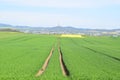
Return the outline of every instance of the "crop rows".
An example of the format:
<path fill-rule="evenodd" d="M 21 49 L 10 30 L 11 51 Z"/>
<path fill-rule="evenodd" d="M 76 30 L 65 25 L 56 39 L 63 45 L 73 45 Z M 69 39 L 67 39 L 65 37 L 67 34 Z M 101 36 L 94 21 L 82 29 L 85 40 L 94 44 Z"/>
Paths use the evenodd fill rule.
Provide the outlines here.
<path fill-rule="evenodd" d="M 120 65 L 119 62 L 120 64 L 119 56 L 120 58 L 119 50 L 115 49 L 116 48 L 120 48 L 119 46 L 116 46 L 120 43 L 118 38 L 118 41 L 114 40 L 109 37 L 100 37 L 102 38 L 101 40 L 97 37 L 92 38 L 90 37 L 82 39 L 68 38 L 62 38 L 61 42 L 62 44 L 62 50 L 64 54 L 64 57 L 66 64 L 68 67 L 71 74 L 71 78 L 74 80 L 106 80 L 119 80 L 120 78 Z M 110 42 L 113 42 L 113 47 L 112 44 Z M 114 49 L 111 50 L 112 46 Z M 116 41 L 118 42 L 114 42 Z M 114 44 L 116 43 L 116 45 Z M 107 44 L 104 44 L 105 43 Z M 114 52 L 115 51 L 117 52 Z"/>
<path fill-rule="evenodd" d="M 51 48 L 55 41 L 55 37 L 51 36 L 39 35 L 26 34 L 20 33 L 17 33 L 13 34 L 5 34 L 9 36 L 8 38 L 6 37 L 4 38 L 3 36 L 0 40 L 0 44 L 3 44 L 1 45 L 0 46 L 0 80 L 29 80 L 27 79 L 31 80 L 35 80 L 34 79 L 36 80 L 38 78 L 35 78 L 35 75 L 40 67 L 42 66 L 42 64 L 47 56 L 48 56 L 49 52 L 51 49 Z M 20 39 L 23 38 L 27 40 Z"/>
<path fill-rule="evenodd" d="M 84 38 L 59 38 L 59 35 L 42 35 L 34 34 L 14 33 L 10 33 L 4 32 L 6 33 L 1 32 L 3 33 L 0 33 L 0 80 L 119 80 L 120 78 L 120 45 L 120 38 L 104 37 L 105 36 L 99 37 L 90 37 L 88 36 Z"/>

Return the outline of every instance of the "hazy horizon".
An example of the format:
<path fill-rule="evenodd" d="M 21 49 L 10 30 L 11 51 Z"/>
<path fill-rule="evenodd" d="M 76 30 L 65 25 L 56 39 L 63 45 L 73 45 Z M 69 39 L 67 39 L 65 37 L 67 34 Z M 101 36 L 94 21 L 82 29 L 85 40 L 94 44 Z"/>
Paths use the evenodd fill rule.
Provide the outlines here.
<path fill-rule="evenodd" d="M 94 0 L 43 0 L 21 0 L 0 0 L 0 6 L 1 4 L 0 11 L 0 23 L 2 23 L 14 25 L 19 25 L 37 27 L 53 27 L 58 25 L 63 26 L 70 26 L 79 28 L 83 28 L 102 29 L 114 29 L 120 28 L 120 6 L 120 0 L 102 0 L 98 1 Z"/>

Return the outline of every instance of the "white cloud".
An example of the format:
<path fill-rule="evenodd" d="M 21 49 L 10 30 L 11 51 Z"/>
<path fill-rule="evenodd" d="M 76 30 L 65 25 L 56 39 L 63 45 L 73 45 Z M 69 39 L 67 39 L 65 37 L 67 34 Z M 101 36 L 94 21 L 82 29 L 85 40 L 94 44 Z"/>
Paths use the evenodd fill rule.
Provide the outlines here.
<path fill-rule="evenodd" d="M 96 13 L 93 13 L 93 15 L 84 14 L 78 14 L 74 15 L 70 14 L 68 15 L 63 13 L 65 12 L 59 13 L 54 13 L 56 12 L 50 13 L 49 11 L 45 13 L 40 13 L 39 11 L 35 12 L 31 10 L 31 12 L 26 11 L 22 12 L 22 10 L 18 10 L 18 12 L 13 10 L 6 11 L 9 9 L 7 9 L 5 10 L 0 11 L 0 22 L 12 24 L 17 25 L 22 25 L 39 26 L 54 26 L 58 24 L 65 26 L 78 26 L 82 25 L 91 27 L 91 26 L 95 27 L 98 26 L 102 26 L 104 28 L 106 26 L 120 26 L 119 21 L 120 21 L 118 18 L 118 20 L 111 18 L 111 16 L 108 15 L 109 19 L 107 19 L 105 20 L 106 15 L 102 19 L 102 16 L 97 18 L 98 17 L 92 16 Z M 0 0 L 0 4 L 4 3 L 8 4 L 13 5 L 13 7 L 17 5 L 21 7 L 22 6 L 27 6 L 31 8 L 32 7 L 38 7 L 37 10 L 40 7 L 47 7 L 62 8 L 89 8 L 102 7 L 110 5 L 120 4 L 120 0 L 88 0 Z M 77 13 L 77 12 L 78 11 L 74 12 Z M 112 19 L 110 21 L 110 18 Z M 74 9 L 70 9 L 72 10 Z M 96 14 L 98 14 L 97 12 Z M 114 15 L 113 17 L 115 17 Z M 23 7 L 22 8 L 23 10 Z"/>
<path fill-rule="evenodd" d="M 23 25 L 34 26 L 38 27 L 36 26 L 42 26 L 42 27 L 46 26 L 47 27 L 52 26 L 56 26 L 58 24 L 64 26 L 76 26 L 92 28 L 106 28 L 104 27 L 109 28 L 115 26 L 120 26 L 119 22 L 115 22 L 116 20 L 115 21 L 111 20 L 103 20 L 87 18 L 77 17 L 73 16 L 75 17 L 68 15 L 70 16 L 66 15 L 56 14 L 38 13 L 32 12 L 33 13 L 25 12 L 0 12 L 0 22 L 2 23 L 6 23 L 14 25 Z"/>
<path fill-rule="evenodd" d="M 79 8 L 84 8 L 95 7 L 106 6 L 107 5 L 120 4 L 120 0 L 0 0 L 0 2 L 2 2 L 15 5 L 26 6 L 41 7 L 58 7 L 62 8 L 60 7 L 65 8 L 70 8 L 74 7 Z"/>
<path fill-rule="evenodd" d="M 86 24 L 88 25 L 94 22 L 93 20 L 89 19 L 81 19 L 77 17 L 72 16 L 68 15 L 70 16 L 63 14 L 65 15 L 59 14 L 53 14 L 43 13 L 39 13 L 31 12 L 33 13 L 25 12 L 0 12 L 0 22 L 12 24 L 17 25 L 23 25 L 38 26 L 56 26 L 58 24 L 65 26 L 69 26 L 67 25 L 74 26 L 84 25 Z"/>

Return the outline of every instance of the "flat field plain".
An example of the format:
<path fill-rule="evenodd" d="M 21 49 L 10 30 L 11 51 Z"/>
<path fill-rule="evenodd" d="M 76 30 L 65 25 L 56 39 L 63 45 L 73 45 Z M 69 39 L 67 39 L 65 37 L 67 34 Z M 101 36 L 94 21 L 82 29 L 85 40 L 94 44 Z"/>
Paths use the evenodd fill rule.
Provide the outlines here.
<path fill-rule="evenodd" d="M 0 80 L 120 80 L 120 37 L 108 37 L 104 36 L 98 37 L 93 37 L 87 36 L 83 38 L 79 38 L 59 37 L 61 35 L 49 35 L 33 34 L 29 34 L 13 32 L 0 32 Z M 62 55 L 62 61 L 63 61 L 66 74 L 64 74 L 61 66 L 60 59 L 60 52 Z M 51 54 L 50 59 L 47 59 L 52 49 L 53 49 L 52 56 Z M 40 75 L 36 76 L 36 74 L 40 71 L 44 72 Z M 43 66 L 45 63 L 45 61 L 47 65 Z"/>

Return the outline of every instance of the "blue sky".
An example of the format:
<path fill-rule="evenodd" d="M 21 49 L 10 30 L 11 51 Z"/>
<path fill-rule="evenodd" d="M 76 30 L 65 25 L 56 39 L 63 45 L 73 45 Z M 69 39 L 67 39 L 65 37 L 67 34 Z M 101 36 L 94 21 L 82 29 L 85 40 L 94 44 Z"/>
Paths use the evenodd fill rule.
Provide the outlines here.
<path fill-rule="evenodd" d="M 120 0 L 81 0 L 0 0 L 0 23 L 6 23 L 14 25 L 24 25 L 38 27 L 50 27 L 58 25 L 65 26 L 72 26 L 82 28 L 98 28 L 107 29 L 116 28 L 120 28 Z"/>

